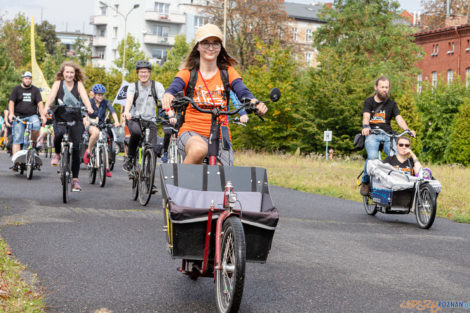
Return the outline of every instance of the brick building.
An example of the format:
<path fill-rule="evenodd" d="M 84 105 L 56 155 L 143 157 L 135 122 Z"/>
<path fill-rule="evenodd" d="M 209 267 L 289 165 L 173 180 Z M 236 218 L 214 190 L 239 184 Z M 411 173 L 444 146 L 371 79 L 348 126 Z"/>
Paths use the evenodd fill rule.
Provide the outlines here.
<path fill-rule="evenodd" d="M 422 81 L 430 81 L 435 87 L 438 79 L 442 77 L 445 81 L 450 82 L 458 76 L 468 84 L 470 77 L 470 24 L 464 24 L 452 26 L 449 22 L 446 27 L 430 31 L 425 31 L 419 32 L 414 35 L 416 44 L 421 46 L 425 53 L 422 60 L 418 62 L 417 66 L 423 71 L 418 75 L 418 91 L 420 88 Z M 461 23 L 460 19 L 457 23 Z"/>

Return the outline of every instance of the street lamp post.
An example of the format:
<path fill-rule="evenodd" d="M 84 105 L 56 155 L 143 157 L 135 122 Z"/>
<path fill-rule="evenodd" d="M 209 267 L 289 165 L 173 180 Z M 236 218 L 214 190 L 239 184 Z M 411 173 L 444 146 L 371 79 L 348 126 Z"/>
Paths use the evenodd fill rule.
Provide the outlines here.
<path fill-rule="evenodd" d="M 127 35 L 127 19 L 129 15 L 133 10 L 138 8 L 141 5 L 137 4 L 133 4 L 135 5 L 128 11 L 126 15 L 125 15 L 118 11 L 119 10 L 115 7 L 110 6 L 106 3 L 102 1 L 99 1 L 101 5 L 106 6 L 104 7 L 109 7 L 115 10 L 117 14 L 119 14 L 124 20 L 124 37 L 123 56 L 123 60 L 121 68 L 122 75 L 122 79 L 124 82 L 125 76 L 126 55 Z"/>

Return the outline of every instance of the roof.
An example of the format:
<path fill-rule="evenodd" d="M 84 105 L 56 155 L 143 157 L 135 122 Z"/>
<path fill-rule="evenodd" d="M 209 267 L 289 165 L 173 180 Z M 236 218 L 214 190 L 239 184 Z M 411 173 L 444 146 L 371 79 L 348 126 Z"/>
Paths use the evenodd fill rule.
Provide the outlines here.
<path fill-rule="evenodd" d="M 324 5 L 320 4 L 303 4 L 299 3 L 285 2 L 283 4 L 288 15 L 292 18 L 304 20 L 313 21 L 324 23 L 325 21 L 319 18 L 319 14 Z"/>
<path fill-rule="evenodd" d="M 442 33 L 450 31 L 454 31 L 457 29 L 459 29 L 470 28 L 470 23 L 468 24 L 464 24 L 457 26 L 453 26 L 435 29 L 433 30 L 427 30 L 415 33 L 414 35 L 415 37 L 422 36 L 430 35 L 435 34 Z"/>

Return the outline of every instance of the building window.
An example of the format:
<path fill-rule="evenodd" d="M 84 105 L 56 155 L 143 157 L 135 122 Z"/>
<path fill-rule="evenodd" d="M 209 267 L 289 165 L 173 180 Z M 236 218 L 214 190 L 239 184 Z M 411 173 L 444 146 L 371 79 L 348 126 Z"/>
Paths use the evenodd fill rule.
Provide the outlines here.
<path fill-rule="evenodd" d="M 152 28 L 152 34 L 164 38 L 168 38 L 169 31 L 169 27 L 165 26 L 155 25 Z"/>
<path fill-rule="evenodd" d="M 119 27 L 113 27 L 113 38 L 117 38 L 118 28 Z"/>
<path fill-rule="evenodd" d="M 417 93 L 420 94 L 422 90 L 422 74 L 420 74 L 422 73 L 418 74 L 417 81 Z"/>
<path fill-rule="evenodd" d="M 103 6 L 101 7 L 100 8 L 101 14 L 102 16 L 106 16 L 107 10 L 107 6 Z"/>
<path fill-rule="evenodd" d="M 195 29 L 197 29 L 202 26 L 206 24 L 207 24 L 207 18 L 200 16 L 195 16 L 194 19 L 194 25 Z"/>
<path fill-rule="evenodd" d="M 455 46 L 455 42 L 449 42 L 449 50 L 447 52 L 448 55 L 453 54 L 454 54 Z"/>
<path fill-rule="evenodd" d="M 453 70 L 449 69 L 451 70 L 448 70 L 447 75 L 447 80 L 448 84 L 452 83 L 453 79 Z"/>
<path fill-rule="evenodd" d="M 468 88 L 470 83 L 470 67 L 466 69 L 466 88 Z"/>
<path fill-rule="evenodd" d="M 105 37 L 106 33 L 106 27 L 99 27 L 101 28 L 97 28 L 97 36 L 100 37 Z"/>
<path fill-rule="evenodd" d="M 114 7 L 114 16 L 116 16 L 119 8 L 119 4 L 115 4 Z"/>
<path fill-rule="evenodd" d="M 167 16 L 169 12 L 169 5 L 170 4 L 166 3 L 155 2 L 155 11 L 160 13 L 161 15 L 165 15 Z"/>
<path fill-rule="evenodd" d="M 440 45 L 437 44 L 433 45 L 433 50 L 431 56 L 437 56 L 439 51 L 439 46 Z"/>
<path fill-rule="evenodd" d="M 117 50 L 115 49 L 111 50 L 113 51 L 113 59 L 116 59 L 117 57 Z"/>
<path fill-rule="evenodd" d="M 306 55 L 306 61 L 307 65 L 310 65 L 311 63 L 312 56 L 311 52 L 307 52 Z"/>
<path fill-rule="evenodd" d="M 152 57 L 157 59 L 163 62 L 166 60 L 167 55 L 167 51 L 168 50 L 159 48 L 156 48 L 152 49 Z"/>
<path fill-rule="evenodd" d="M 306 42 L 312 42 L 312 31 L 311 29 L 307 29 L 306 34 Z"/>
<path fill-rule="evenodd" d="M 297 41 L 297 28 L 293 27 L 292 30 L 292 35 L 293 41 Z"/>
<path fill-rule="evenodd" d="M 432 74 L 432 85 L 433 87 L 437 87 L 437 82 L 438 76 L 436 71 L 433 71 Z"/>

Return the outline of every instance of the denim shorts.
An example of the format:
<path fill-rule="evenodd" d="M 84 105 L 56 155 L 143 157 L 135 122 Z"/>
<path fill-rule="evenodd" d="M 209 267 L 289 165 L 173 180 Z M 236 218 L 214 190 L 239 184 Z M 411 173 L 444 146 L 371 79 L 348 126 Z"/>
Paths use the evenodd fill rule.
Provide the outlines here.
<path fill-rule="evenodd" d="M 201 135 L 195 132 L 191 131 L 186 131 L 179 135 L 177 143 L 178 148 L 179 152 L 183 157 L 184 159 L 185 155 L 185 147 L 187 140 L 193 136 L 197 136 L 201 137 L 204 141 L 208 142 L 208 138 Z M 219 151 L 217 159 L 219 160 L 222 165 L 227 166 L 232 166 L 234 158 L 234 153 L 231 145 L 229 150 L 224 150 L 222 146 L 222 141 L 220 141 L 219 144 Z"/>
<path fill-rule="evenodd" d="M 24 136 L 26 125 L 21 122 L 17 121 L 13 121 L 12 125 L 13 137 L 13 144 L 23 144 Z M 28 122 L 32 123 L 32 130 L 35 130 L 39 131 L 41 127 L 41 124 L 38 115 L 31 115 L 33 116 L 26 117 L 22 117 L 21 119 Z"/>

